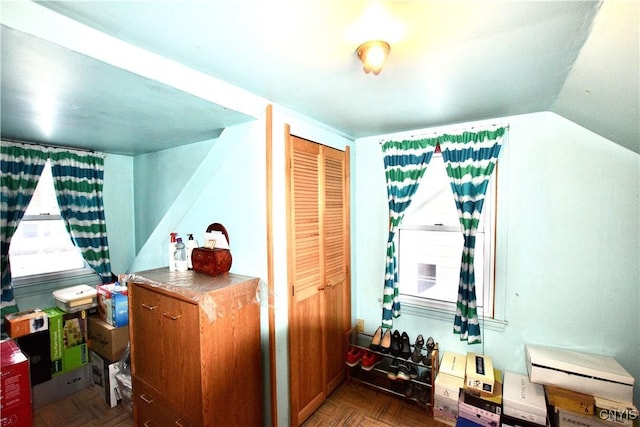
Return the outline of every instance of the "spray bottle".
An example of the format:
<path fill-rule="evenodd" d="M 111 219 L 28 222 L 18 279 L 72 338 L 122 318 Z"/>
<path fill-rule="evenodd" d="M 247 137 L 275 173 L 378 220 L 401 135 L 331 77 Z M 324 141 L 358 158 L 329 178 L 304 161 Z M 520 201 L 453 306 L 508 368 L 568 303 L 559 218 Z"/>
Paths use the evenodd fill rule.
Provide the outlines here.
<path fill-rule="evenodd" d="M 176 244 L 177 238 L 177 234 L 176 232 L 172 232 L 171 234 L 170 232 L 170 241 L 168 247 L 168 252 L 169 270 L 171 271 L 176 271 L 175 256 Z"/>
<path fill-rule="evenodd" d="M 198 244 L 196 240 L 194 239 L 193 234 L 188 234 L 188 239 L 186 244 L 187 254 L 187 259 L 188 269 L 193 269 L 192 258 L 192 252 L 194 248 L 198 248 Z"/>

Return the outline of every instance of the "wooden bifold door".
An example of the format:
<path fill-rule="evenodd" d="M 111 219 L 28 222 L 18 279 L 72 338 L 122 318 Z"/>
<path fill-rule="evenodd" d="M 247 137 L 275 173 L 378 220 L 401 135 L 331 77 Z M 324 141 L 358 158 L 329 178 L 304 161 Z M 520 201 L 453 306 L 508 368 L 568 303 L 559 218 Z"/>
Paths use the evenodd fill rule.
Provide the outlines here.
<path fill-rule="evenodd" d="M 349 148 L 343 151 L 291 136 L 287 148 L 289 170 L 287 184 L 288 240 L 289 324 L 289 360 L 291 416 L 291 425 L 299 425 L 323 403 L 330 392 L 344 380 L 345 374 L 344 356 L 345 352 L 345 337 L 349 328 L 351 312 L 350 300 L 349 165 Z"/>

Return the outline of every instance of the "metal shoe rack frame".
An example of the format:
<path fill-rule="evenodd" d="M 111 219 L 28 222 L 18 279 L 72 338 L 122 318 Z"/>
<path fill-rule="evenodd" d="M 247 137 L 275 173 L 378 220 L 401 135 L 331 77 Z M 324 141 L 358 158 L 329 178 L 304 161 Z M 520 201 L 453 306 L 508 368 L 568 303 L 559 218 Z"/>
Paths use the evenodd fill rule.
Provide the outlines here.
<path fill-rule="evenodd" d="M 439 347 L 437 342 L 431 354 L 431 366 L 426 366 L 422 363 L 414 363 L 411 358 L 405 359 L 400 357 L 396 357 L 391 354 L 371 350 L 369 346 L 372 340 L 372 335 L 361 333 L 354 327 L 347 333 L 347 349 L 355 347 L 383 356 L 382 361 L 369 371 L 364 370 L 359 364 L 353 367 L 346 366 L 347 380 L 359 383 L 411 401 L 425 408 L 429 415 L 433 415 L 434 389 L 434 382 L 439 369 Z M 412 364 L 418 368 L 418 378 L 406 380 L 400 379 L 391 379 L 387 376 L 391 362 L 394 359 L 406 363 Z M 412 353 L 415 347 L 411 344 Z M 425 356 L 425 349 L 421 351 Z"/>

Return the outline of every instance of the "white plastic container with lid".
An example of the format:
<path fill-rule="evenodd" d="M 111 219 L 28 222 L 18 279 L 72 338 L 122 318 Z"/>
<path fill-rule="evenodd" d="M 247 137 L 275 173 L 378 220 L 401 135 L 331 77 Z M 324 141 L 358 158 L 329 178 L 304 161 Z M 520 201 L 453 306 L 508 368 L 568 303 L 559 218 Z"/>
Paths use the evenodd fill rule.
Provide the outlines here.
<path fill-rule="evenodd" d="M 69 312 L 75 312 L 97 306 L 97 293 L 96 289 L 88 285 L 78 285 L 72 287 L 60 289 L 53 292 L 53 295 L 56 301 L 56 305 L 62 310 Z"/>

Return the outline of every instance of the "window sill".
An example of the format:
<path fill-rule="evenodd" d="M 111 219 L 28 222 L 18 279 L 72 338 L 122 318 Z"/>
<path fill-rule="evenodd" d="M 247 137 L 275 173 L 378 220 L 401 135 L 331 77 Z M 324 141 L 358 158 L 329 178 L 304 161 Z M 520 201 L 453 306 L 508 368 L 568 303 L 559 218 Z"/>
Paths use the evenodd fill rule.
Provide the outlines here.
<path fill-rule="evenodd" d="M 455 312 L 448 310 L 422 306 L 401 301 L 401 308 L 402 312 L 408 314 L 419 317 L 438 320 L 452 324 L 453 324 L 455 316 Z M 480 325 L 483 330 L 488 330 L 503 333 L 508 323 L 506 320 L 501 320 L 480 316 L 479 319 Z"/>
<path fill-rule="evenodd" d="M 18 299 L 19 297 L 23 297 L 45 293 L 64 288 L 82 284 L 93 286 L 101 285 L 101 281 L 97 274 L 89 268 L 71 271 L 22 277 L 13 279 L 14 296 Z"/>

